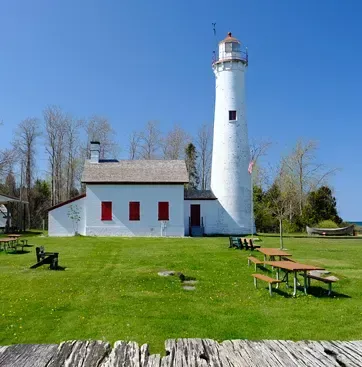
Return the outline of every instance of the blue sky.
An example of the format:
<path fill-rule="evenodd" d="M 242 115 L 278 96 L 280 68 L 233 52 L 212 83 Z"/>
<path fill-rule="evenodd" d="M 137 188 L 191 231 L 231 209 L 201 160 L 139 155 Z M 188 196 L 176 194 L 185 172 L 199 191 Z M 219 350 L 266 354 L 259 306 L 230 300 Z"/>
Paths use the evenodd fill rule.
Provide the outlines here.
<path fill-rule="evenodd" d="M 313 139 L 319 141 L 318 161 L 342 170 L 330 181 L 335 191 L 341 216 L 347 220 L 362 220 L 360 186 L 362 176 L 360 150 L 362 131 L 360 116 L 362 74 L 360 70 L 362 63 L 361 43 L 362 25 L 360 18 L 362 3 L 358 1 L 316 0 L 293 1 L 283 0 L 176 1 L 98 0 L 24 0 L 10 1 L 0 0 L 0 118 L 5 123 L 0 129 L 4 144 L 10 142 L 14 126 L 26 117 L 42 117 L 42 111 L 48 104 L 55 104 L 78 117 L 86 117 L 95 114 L 107 116 L 115 129 L 121 146 L 125 147 L 130 131 L 140 128 L 149 120 L 157 120 L 164 131 L 177 122 L 193 135 L 201 123 L 211 123 L 213 119 L 214 93 L 214 78 L 211 68 L 212 53 L 216 43 L 230 31 L 248 47 L 250 63 L 247 78 L 247 112 L 250 138 L 255 140 L 266 139 L 273 141 L 273 146 L 266 160 L 272 163 L 292 148 L 298 138 Z M 43 144 L 38 145 L 39 166 L 44 169 L 45 159 Z M 213 34 L 211 22 L 216 22 L 217 38 Z"/>

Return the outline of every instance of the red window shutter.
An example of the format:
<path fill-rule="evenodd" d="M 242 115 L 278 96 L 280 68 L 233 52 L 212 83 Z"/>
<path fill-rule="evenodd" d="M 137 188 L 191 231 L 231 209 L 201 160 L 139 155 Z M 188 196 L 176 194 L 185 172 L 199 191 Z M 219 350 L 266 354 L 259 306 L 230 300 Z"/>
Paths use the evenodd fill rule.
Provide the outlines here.
<path fill-rule="evenodd" d="M 129 220 L 134 221 L 140 220 L 140 202 L 129 202 Z"/>
<path fill-rule="evenodd" d="M 101 220 L 112 220 L 112 202 L 102 202 L 101 205 Z"/>
<path fill-rule="evenodd" d="M 169 220 L 169 202 L 159 202 L 158 205 L 158 220 Z"/>

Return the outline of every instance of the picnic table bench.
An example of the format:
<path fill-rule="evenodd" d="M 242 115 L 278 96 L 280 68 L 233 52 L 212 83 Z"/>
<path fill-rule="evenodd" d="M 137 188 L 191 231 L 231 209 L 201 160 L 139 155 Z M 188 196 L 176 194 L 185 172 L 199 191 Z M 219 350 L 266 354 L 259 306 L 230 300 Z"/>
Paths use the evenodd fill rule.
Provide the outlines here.
<path fill-rule="evenodd" d="M 283 250 L 281 250 L 277 248 L 258 248 L 257 251 L 258 251 L 264 255 L 264 261 L 267 261 L 269 257 L 269 261 L 275 261 L 275 257 L 279 257 L 279 260 L 281 260 L 283 256 L 283 258 L 289 257 L 288 258 L 292 256 L 293 255 Z"/>
<path fill-rule="evenodd" d="M 264 261 L 262 261 L 257 258 L 253 256 L 249 256 L 248 259 L 248 266 L 250 266 L 250 263 L 254 263 L 255 265 L 255 271 L 257 270 L 257 266 L 264 263 L 262 262 Z"/>
<path fill-rule="evenodd" d="M 302 272 L 304 280 L 304 293 L 307 294 L 307 290 L 308 286 L 307 281 L 307 272 L 313 270 L 324 270 L 324 268 L 316 266 L 289 261 L 267 261 L 263 263 L 273 266 L 276 270 L 276 279 L 279 280 L 280 270 L 284 270 L 285 274 L 282 280 L 288 287 L 288 277 L 289 273 L 294 273 L 294 289 L 293 296 L 296 296 L 298 279 L 297 278 L 298 273 Z"/>
<path fill-rule="evenodd" d="M 36 247 L 36 251 L 37 263 L 29 268 L 34 269 L 46 264 L 50 264 L 50 270 L 54 270 L 58 269 L 58 257 L 59 253 L 55 252 L 45 252 L 43 246 L 39 246 L 41 247 Z"/>
<path fill-rule="evenodd" d="M 320 281 L 324 283 L 328 284 L 328 295 L 331 295 L 332 291 L 332 283 L 336 282 L 337 280 L 332 278 L 326 277 L 316 276 L 318 275 L 307 274 L 308 286 L 309 288 L 310 286 L 310 280 L 312 279 Z"/>
<path fill-rule="evenodd" d="M 258 278 L 260 280 L 268 283 L 270 296 L 272 296 L 272 285 L 274 284 L 278 284 L 282 282 L 281 280 L 272 278 L 268 276 L 261 274 L 255 273 L 257 274 L 252 274 L 254 281 L 255 288 L 257 288 L 257 282 Z"/>
<path fill-rule="evenodd" d="M 8 248 L 10 248 L 16 251 L 17 252 L 19 247 L 20 249 L 21 247 L 21 252 L 24 252 L 24 248 L 25 244 L 23 243 L 21 243 L 21 244 L 15 241 L 13 241 L 9 243 Z"/>

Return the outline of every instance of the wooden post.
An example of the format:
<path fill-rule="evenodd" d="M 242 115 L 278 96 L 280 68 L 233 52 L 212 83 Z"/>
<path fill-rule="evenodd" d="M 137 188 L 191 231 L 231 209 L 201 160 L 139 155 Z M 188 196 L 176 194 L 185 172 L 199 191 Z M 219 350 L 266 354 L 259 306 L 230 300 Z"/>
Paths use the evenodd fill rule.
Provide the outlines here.
<path fill-rule="evenodd" d="M 304 274 L 304 292 L 307 296 L 307 285 L 308 287 L 307 280 L 307 272 L 305 269 L 303 276 Z"/>
<path fill-rule="evenodd" d="M 297 273 L 298 272 L 294 271 L 294 289 L 293 296 L 296 296 L 297 288 Z"/>

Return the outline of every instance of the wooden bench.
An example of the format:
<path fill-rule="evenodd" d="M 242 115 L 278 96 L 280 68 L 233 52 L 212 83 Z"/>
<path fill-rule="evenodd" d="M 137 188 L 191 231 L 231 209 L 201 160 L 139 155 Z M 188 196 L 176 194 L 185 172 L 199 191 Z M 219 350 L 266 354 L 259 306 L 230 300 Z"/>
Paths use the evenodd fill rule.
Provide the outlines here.
<path fill-rule="evenodd" d="M 257 265 L 263 264 L 264 262 L 255 257 L 251 256 L 249 256 L 248 259 L 248 265 L 249 267 L 251 262 L 255 264 L 255 270 L 257 270 Z"/>
<path fill-rule="evenodd" d="M 324 283 L 328 284 L 328 295 L 331 295 L 332 289 L 332 283 L 336 282 L 338 280 L 328 278 L 328 277 L 323 278 L 323 277 L 318 276 L 310 274 L 307 274 L 308 283 L 308 287 L 310 287 L 310 280 L 312 279 L 320 281 Z"/>
<path fill-rule="evenodd" d="M 36 251 L 37 263 L 30 267 L 32 269 L 36 268 L 45 264 L 50 264 L 50 270 L 54 270 L 58 269 L 58 257 L 59 253 L 53 252 L 55 253 L 46 252 L 45 253 L 44 248 L 45 247 L 41 246 L 40 247 L 36 247 Z"/>
<path fill-rule="evenodd" d="M 262 247 L 259 245 L 255 245 L 252 239 L 250 238 L 240 238 L 241 243 L 242 243 L 245 248 L 246 249 L 250 249 L 252 251 L 257 248 L 258 248 Z"/>
<path fill-rule="evenodd" d="M 242 240 L 241 242 L 240 238 L 230 236 L 229 239 L 230 245 L 229 243 L 229 248 L 234 248 L 234 247 L 238 249 L 242 250 L 244 246 L 243 245 Z"/>
<path fill-rule="evenodd" d="M 235 237 L 231 237 L 230 235 L 229 240 L 229 248 L 235 248 L 233 247 L 239 248 L 239 246 L 238 239 Z"/>
<path fill-rule="evenodd" d="M 272 285 L 275 284 L 281 283 L 283 281 L 269 277 L 265 275 L 259 274 L 252 274 L 252 275 L 254 278 L 254 284 L 256 289 L 257 287 L 257 279 L 261 280 L 262 281 L 267 282 L 269 286 L 269 292 L 271 297 L 272 295 Z"/>

